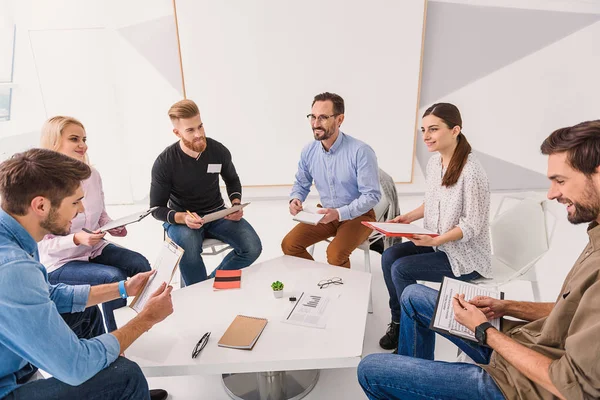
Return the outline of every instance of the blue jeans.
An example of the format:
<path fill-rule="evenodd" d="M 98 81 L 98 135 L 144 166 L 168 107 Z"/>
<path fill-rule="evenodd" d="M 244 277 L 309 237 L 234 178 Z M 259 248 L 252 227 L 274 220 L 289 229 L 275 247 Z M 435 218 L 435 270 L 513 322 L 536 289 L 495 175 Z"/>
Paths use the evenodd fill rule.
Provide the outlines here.
<path fill-rule="evenodd" d="M 481 277 L 477 271 L 456 277 L 452 271 L 449 259 L 444 251 L 436 251 L 431 247 L 417 246 L 411 242 L 397 244 L 385 250 L 382 256 L 382 265 L 384 280 L 390 296 L 389 304 L 393 322 L 400 322 L 400 299 L 405 288 L 420 280 L 432 282 L 441 282 L 445 276 L 464 281 L 469 281 Z"/>
<path fill-rule="evenodd" d="M 102 400 L 146 400 L 150 398 L 147 382 L 139 366 L 126 358 L 119 357 L 116 361 L 87 381 L 78 386 L 71 386 L 54 378 L 42 379 L 26 383 L 7 395 L 3 400 L 42 400 L 75 399 Z M 62 314 L 64 320 L 80 339 L 89 339 L 104 333 L 104 327 L 102 321 L 102 316 L 97 306 L 93 306 L 80 313 Z M 33 367 L 27 375 L 23 377 L 22 381 L 29 379 L 38 368 Z"/>
<path fill-rule="evenodd" d="M 58 269 L 48 274 L 49 281 L 53 284 L 62 283 L 71 285 L 88 284 L 93 286 L 103 284 L 118 282 L 124 280 L 137 274 L 137 273 L 149 271 L 151 268 L 147 259 L 139 253 L 110 244 L 102 250 L 100 255 L 89 260 L 89 262 L 81 261 L 72 261 L 65 264 Z M 107 330 L 111 332 L 117 329 L 116 323 L 114 317 L 113 310 L 125 306 L 128 301 L 119 298 L 102 304 Z"/>
<path fill-rule="evenodd" d="M 358 366 L 358 380 L 369 399 L 482 399 L 490 400 L 503 399 L 505 398 L 493 379 L 483 368 L 474 364 L 433 361 L 435 342 L 435 332 L 428 328 L 433 315 L 438 292 L 422 285 L 411 285 L 402 294 L 402 313 L 399 354 L 371 354 L 364 358 Z M 493 350 L 467 340 L 444 335 L 478 363 L 488 364 Z"/>
<path fill-rule="evenodd" d="M 182 286 L 195 284 L 207 280 L 207 272 L 202 257 L 202 244 L 205 238 L 214 238 L 230 245 L 234 249 L 227 254 L 216 269 L 235 270 L 244 268 L 252 264 L 260 255 L 262 251 L 261 241 L 253 228 L 243 217 L 240 221 L 221 219 L 204 224 L 200 229 L 191 229 L 184 225 L 164 223 L 163 226 L 167 233 L 168 237 L 185 250 L 179 264 L 182 280 Z"/>

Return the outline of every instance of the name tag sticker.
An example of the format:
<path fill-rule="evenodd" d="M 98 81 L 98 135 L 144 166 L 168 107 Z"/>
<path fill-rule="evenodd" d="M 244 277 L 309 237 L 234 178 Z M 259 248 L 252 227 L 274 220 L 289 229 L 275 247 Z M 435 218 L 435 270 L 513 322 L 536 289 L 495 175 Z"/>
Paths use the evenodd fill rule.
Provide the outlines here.
<path fill-rule="evenodd" d="M 208 173 L 220 173 L 221 171 L 222 164 L 208 164 L 207 174 Z"/>

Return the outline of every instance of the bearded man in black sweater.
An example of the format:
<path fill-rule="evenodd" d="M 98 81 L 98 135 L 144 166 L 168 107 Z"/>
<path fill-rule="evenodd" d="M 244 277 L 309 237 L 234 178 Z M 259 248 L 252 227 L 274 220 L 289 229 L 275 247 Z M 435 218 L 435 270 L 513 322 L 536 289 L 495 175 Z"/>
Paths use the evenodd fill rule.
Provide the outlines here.
<path fill-rule="evenodd" d="M 153 213 L 154 218 L 164 221 L 163 226 L 170 238 L 185 250 L 179 265 L 184 286 L 207 280 L 207 272 L 201 255 L 203 241 L 207 238 L 214 238 L 230 245 L 233 249 L 223 260 L 217 268 L 227 270 L 241 269 L 250 265 L 258 258 L 262 250 L 260 239 L 254 229 L 243 217 L 243 209 L 218 220 L 206 223 L 200 216 L 220 210 L 226 207 L 219 188 L 219 175 L 224 180 L 231 205 L 241 204 L 242 188 L 229 151 L 224 145 L 211 138 L 207 138 L 197 105 L 192 100 L 183 100 L 173 104 L 168 113 L 179 141 L 168 147 L 158 156 L 152 169 L 152 180 L 150 194 L 150 207 L 158 207 Z"/>

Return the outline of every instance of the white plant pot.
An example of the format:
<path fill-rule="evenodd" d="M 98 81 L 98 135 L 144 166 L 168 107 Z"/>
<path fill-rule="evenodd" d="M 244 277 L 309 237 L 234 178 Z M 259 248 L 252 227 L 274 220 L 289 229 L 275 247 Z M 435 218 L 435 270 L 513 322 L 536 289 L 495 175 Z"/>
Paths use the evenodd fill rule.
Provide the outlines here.
<path fill-rule="evenodd" d="M 282 298 L 283 296 L 283 290 L 274 290 L 273 293 L 275 298 Z"/>

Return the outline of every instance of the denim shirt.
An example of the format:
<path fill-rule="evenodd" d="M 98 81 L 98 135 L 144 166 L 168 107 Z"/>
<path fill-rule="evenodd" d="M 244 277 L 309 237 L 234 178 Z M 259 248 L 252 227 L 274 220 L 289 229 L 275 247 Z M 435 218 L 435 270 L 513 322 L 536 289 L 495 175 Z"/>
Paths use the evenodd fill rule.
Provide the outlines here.
<path fill-rule="evenodd" d="M 294 184 L 290 197 L 304 201 L 308 195 L 313 181 L 319 194 L 322 207 L 338 209 L 341 221 L 353 219 L 369 211 L 378 203 L 381 198 L 378 170 L 377 158 L 372 148 L 363 142 L 341 132 L 329 151 L 324 150 L 321 142 L 316 140 L 305 147 L 302 151 Z"/>
<path fill-rule="evenodd" d="M 22 384 L 21 380 L 37 368 L 43 369 L 62 382 L 75 386 L 81 384 L 112 363 L 119 356 L 120 346 L 115 336 L 108 333 L 92 339 L 79 339 L 61 317 L 60 313 L 80 312 L 85 309 L 90 290 L 90 285 L 70 286 L 62 284 L 54 285 L 49 284 L 46 270 L 40 262 L 36 242 L 26 230 L 13 218 L 0 208 L 0 399 Z"/>

